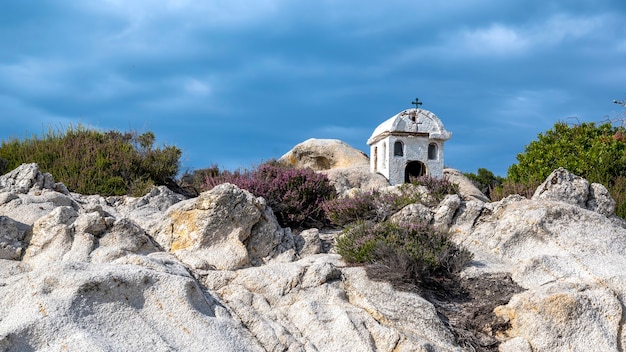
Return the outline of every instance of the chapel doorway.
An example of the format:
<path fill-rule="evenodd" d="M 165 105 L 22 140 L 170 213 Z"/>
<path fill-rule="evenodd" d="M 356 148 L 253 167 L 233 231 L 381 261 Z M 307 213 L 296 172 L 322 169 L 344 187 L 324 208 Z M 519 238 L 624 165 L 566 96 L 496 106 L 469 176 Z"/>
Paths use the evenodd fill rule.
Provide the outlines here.
<path fill-rule="evenodd" d="M 426 174 L 426 167 L 423 162 L 417 161 L 412 161 L 408 162 L 405 168 L 405 183 L 409 183 L 411 178 L 415 178 L 423 176 Z"/>

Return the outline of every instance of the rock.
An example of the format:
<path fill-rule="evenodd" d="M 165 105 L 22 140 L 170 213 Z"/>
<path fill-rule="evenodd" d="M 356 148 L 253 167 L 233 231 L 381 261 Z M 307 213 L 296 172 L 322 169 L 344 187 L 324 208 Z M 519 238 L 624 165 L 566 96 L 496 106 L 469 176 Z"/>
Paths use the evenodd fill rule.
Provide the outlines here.
<path fill-rule="evenodd" d="M 434 223 L 434 227 L 446 233 L 450 225 L 455 214 L 461 203 L 460 197 L 456 194 L 447 194 L 444 198 L 440 203 L 437 208 L 433 217 Z"/>
<path fill-rule="evenodd" d="M 610 195 L 608 191 L 603 185 L 595 183 L 590 185 L 588 181 L 581 177 L 573 174 L 561 167 L 553 171 L 537 189 L 532 198 L 534 200 L 551 200 L 564 202 L 597 212 L 605 216 L 610 217 L 614 214 L 615 206 L 615 202 Z"/>
<path fill-rule="evenodd" d="M 345 194 L 352 189 L 367 190 L 376 190 L 389 187 L 389 183 L 385 177 L 380 174 L 370 172 L 369 165 L 360 165 L 362 166 L 343 167 L 320 171 L 327 176 L 330 182 L 336 189 L 338 193 Z"/>
<path fill-rule="evenodd" d="M 357 166 L 369 166 L 369 159 L 366 154 L 358 150 L 339 140 L 333 139 L 316 139 L 312 138 L 295 146 L 295 147 L 280 158 L 279 161 L 298 168 L 311 168 L 317 171 L 337 168 Z"/>
<path fill-rule="evenodd" d="M 624 319 L 621 311 L 626 295 L 625 275 L 626 261 L 626 230 L 604 215 L 580 207 L 585 204 L 584 189 L 585 182 L 578 180 L 557 191 L 540 192 L 546 190 L 545 185 L 538 189 L 539 199 L 529 200 L 519 196 L 488 204 L 477 219 L 471 220 L 474 225 L 457 226 L 453 232 L 453 240 L 469 249 L 474 255 L 473 265 L 464 271 L 471 275 L 481 272 L 497 271 L 511 272 L 513 280 L 527 291 L 514 296 L 509 303 L 497 310 L 499 316 L 511 324 L 506 337 L 527 341 L 533 351 L 606 350 L 618 350 L 614 347 L 624 343 L 626 337 L 618 330 Z M 551 195 L 559 194 L 568 201 L 543 200 Z M 567 196 L 563 188 L 569 188 L 574 196 Z M 565 175 L 565 182 L 576 180 Z"/>
<path fill-rule="evenodd" d="M 189 351 L 263 351 L 255 339 L 222 305 L 219 300 L 202 289 L 186 271 L 176 269 L 159 259 L 146 257 L 146 261 L 160 270 L 149 269 L 141 265 L 119 264 L 92 264 L 72 262 L 51 262 L 46 269 L 9 275 L 4 272 L 0 276 L 0 349 L 7 351 L 139 351 L 147 350 L 156 351 L 184 350 Z"/>
<path fill-rule="evenodd" d="M 589 193 L 589 182 L 583 178 L 570 173 L 561 167 L 551 173 L 541 185 L 536 190 L 532 198 L 534 200 L 549 200 L 565 202 L 585 208 Z"/>
<path fill-rule="evenodd" d="M 437 205 L 424 195 L 424 204 L 410 204 L 389 218 L 398 222 L 427 222 L 449 231 L 452 240 L 470 250 L 475 255 L 457 283 L 469 291 L 465 297 L 452 292 L 403 292 L 388 283 L 370 280 L 364 267 L 348 266 L 330 247 L 338 231 L 310 229 L 295 235 L 280 227 L 264 200 L 232 185 L 222 185 L 191 200 L 158 186 L 142 198 L 85 196 L 67 192 L 33 165 L 24 165 L 1 178 L 0 185 L 0 349 L 10 351 L 33 350 L 157 350 L 328 351 L 343 350 L 376 351 L 459 351 L 468 346 L 486 346 L 494 350 L 493 341 L 502 341 L 500 351 L 620 350 L 625 344 L 626 250 L 626 223 L 614 215 L 614 201 L 603 186 L 585 181 L 558 168 L 531 200 L 514 195 L 497 202 L 484 202 L 470 195 L 449 195 Z M 466 344 L 471 328 L 480 345 Z M 380 191 L 399 191 L 395 186 Z"/>
<path fill-rule="evenodd" d="M 321 253 L 323 249 L 323 245 L 320 236 L 319 230 L 314 228 L 305 230 L 304 230 L 294 237 L 295 238 L 296 250 L 301 257 L 309 255 L 313 255 Z"/>
<path fill-rule="evenodd" d="M 294 248 L 293 239 L 285 238 L 291 235 L 281 229 L 272 213 L 267 209 L 264 199 L 255 197 L 250 193 L 231 184 L 223 184 L 217 186 L 210 191 L 201 193 L 198 198 L 182 201 L 169 208 L 165 216 L 152 233 L 155 239 L 164 249 L 172 252 L 184 263 L 195 269 L 209 269 L 232 270 L 244 267 L 252 263 L 256 264 L 263 258 L 280 254 L 291 248 L 277 248 L 284 240 L 287 247 Z"/>
<path fill-rule="evenodd" d="M 20 259 L 27 245 L 24 240 L 28 229 L 26 228 L 15 221 L 5 216 L 0 216 L 0 259 L 16 260 Z"/>
<path fill-rule="evenodd" d="M 452 221 L 450 231 L 456 233 L 462 232 L 467 234 L 476 224 L 476 222 L 480 217 L 485 209 L 485 204 L 481 201 L 469 201 L 465 202 L 461 202 L 455 216 Z"/>
<path fill-rule="evenodd" d="M 616 202 L 611 196 L 608 191 L 603 185 L 596 183 L 591 183 L 589 190 L 589 197 L 586 203 L 586 208 L 592 211 L 599 213 L 608 217 L 612 216 L 614 214 Z"/>
<path fill-rule="evenodd" d="M 458 170 L 449 168 L 444 168 L 443 173 L 444 177 L 447 177 L 449 181 L 459 185 L 459 194 L 465 201 L 476 200 L 483 202 L 490 202 L 490 199 L 481 192 L 463 173 Z"/>
<path fill-rule="evenodd" d="M 22 193 L 27 193 L 33 188 L 38 190 L 45 189 L 54 189 L 55 186 L 53 177 L 48 173 L 42 173 L 37 164 L 33 163 L 29 164 L 23 164 L 14 170 L 4 175 L 0 176 L 0 190 L 7 192 Z"/>
<path fill-rule="evenodd" d="M 65 254 L 70 251 L 73 241 L 73 230 L 71 226 L 78 216 L 78 212 L 72 208 L 66 206 L 56 208 L 52 212 L 36 221 L 32 229 L 33 234 L 23 260 L 28 263 L 34 266 L 45 266 L 50 263 L 60 261 Z"/>
<path fill-rule="evenodd" d="M 294 261 L 296 253 L 296 247 L 295 240 L 289 228 L 285 229 L 281 228 L 273 212 L 269 207 L 265 207 L 259 220 L 251 229 L 249 238 L 245 243 L 251 265 L 260 265 L 272 259 L 280 261 Z"/>
<path fill-rule="evenodd" d="M 511 325 L 509 333 L 515 335 L 518 340 L 522 336 L 525 345 L 530 345 L 532 351 L 619 351 L 622 339 L 621 332 L 621 322 L 623 314 L 622 304 L 614 291 L 595 283 L 589 285 L 581 284 L 564 283 L 541 287 L 516 295 L 506 306 L 502 306 L 496 309 L 496 314 Z"/>
<path fill-rule="evenodd" d="M 265 350 L 306 351 L 310 350 L 331 351 L 460 351 L 455 346 L 453 337 L 440 321 L 433 306 L 414 293 L 397 292 L 390 284 L 375 282 L 368 279 L 363 268 L 345 268 L 337 255 L 312 255 L 296 262 L 267 265 L 239 270 L 231 274 L 225 279 L 223 275 L 215 271 L 208 272 L 202 281 L 210 288 L 215 289 L 224 301 L 250 330 Z"/>
<path fill-rule="evenodd" d="M 146 195 L 139 198 L 125 197 L 120 204 L 116 207 L 122 216 L 129 218 L 145 229 L 151 228 L 161 221 L 166 210 L 175 204 L 187 199 L 187 197 L 172 191 L 168 188 L 164 186 L 153 187 Z"/>
<path fill-rule="evenodd" d="M 404 207 L 399 211 L 392 215 L 390 218 L 391 221 L 397 224 L 409 223 L 413 223 L 430 224 L 434 217 L 433 211 L 428 207 L 420 203 L 414 203 L 408 205 Z"/>

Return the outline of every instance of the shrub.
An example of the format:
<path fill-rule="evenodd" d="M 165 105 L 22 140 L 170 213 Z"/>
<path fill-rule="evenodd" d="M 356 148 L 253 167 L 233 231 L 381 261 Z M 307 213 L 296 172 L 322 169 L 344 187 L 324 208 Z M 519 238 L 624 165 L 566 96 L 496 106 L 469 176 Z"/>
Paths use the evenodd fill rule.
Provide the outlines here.
<path fill-rule="evenodd" d="M 243 189 L 248 190 L 256 196 L 263 197 L 272 209 L 281 225 L 297 228 L 306 225 L 318 225 L 327 219 L 321 206 L 323 202 L 336 196 L 336 191 L 325 175 L 316 173 L 310 169 L 297 169 L 269 162 L 261 165 L 252 171 L 232 172 L 227 171 L 216 175 L 207 175 L 203 190 L 208 190 L 219 184 L 226 182 L 232 183 Z"/>
<path fill-rule="evenodd" d="M 491 171 L 485 168 L 478 168 L 477 173 L 464 173 L 465 176 L 484 194 L 489 198 L 491 198 L 491 191 L 501 185 L 506 180 L 502 177 L 494 175 Z"/>
<path fill-rule="evenodd" d="M 6 173 L 8 164 L 8 160 L 5 159 L 0 157 L 0 175 L 2 175 Z"/>
<path fill-rule="evenodd" d="M 525 182 L 529 181 L 542 182 L 554 169 L 561 167 L 592 182 L 596 182 L 608 185 L 615 176 L 626 176 L 626 141 L 623 137 L 625 131 L 623 127 L 614 127 L 608 123 L 597 125 L 593 123 L 584 123 L 573 126 L 560 122 L 555 124 L 553 128 L 539 135 L 537 140 L 533 141 L 526 147 L 524 152 L 517 155 L 518 163 L 511 166 L 508 171 L 508 179 L 515 182 Z"/>
<path fill-rule="evenodd" d="M 429 176 L 422 176 L 415 178 L 411 178 L 410 183 L 414 185 L 420 185 L 426 187 L 429 191 L 431 196 L 437 201 L 441 201 L 446 195 L 451 194 L 459 194 L 459 188 L 458 184 L 453 183 L 446 177 L 441 178 L 437 178 Z"/>
<path fill-rule="evenodd" d="M 468 251 L 451 242 L 446 235 L 427 224 L 397 224 L 387 221 L 376 223 L 365 221 L 358 221 L 344 230 L 337 240 L 337 251 L 347 262 L 367 264 L 371 266 L 371 273 L 382 279 L 400 282 L 420 283 L 432 276 L 450 276 L 459 272 L 472 259 L 472 254 Z"/>
<path fill-rule="evenodd" d="M 7 160 L 7 168 L 12 170 L 23 163 L 36 162 L 42 171 L 51 173 L 57 181 L 62 182 L 72 191 L 84 194 L 117 195 L 129 194 L 141 195 L 153 184 L 164 184 L 178 172 L 181 151 L 172 145 L 161 148 L 153 148 L 155 136 L 151 131 L 140 135 L 134 132 L 123 133 L 116 131 L 102 132 L 80 126 L 75 128 L 71 126 L 65 132 L 51 131 L 41 138 L 34 137 L 21 140 L 15 139 L 1 142 L 0 157 Z"/>
<path fill-rule="evenodd" d="M 354 195 L 350 196 L 337 197 L 324 202 L 322 206 L 329 220 L 335 225 L 342 226 L 360 220 L 381 220 L 377 211 L 380 194 L 378 191 L 372 191 L 370 192 L 360 192 Z"/>
<path fill-rule="evenodd" d="M 524 152 L 517 155 L 518 163 L 511 166 L 508 171 L 508 181 L 529 186 L 540 184 L 554 169 L 561 167 L 592 182 L 600 183 L 606 186 L 616 200 L 616 214 L 621 217 L 626 216 L 626 206 L 621 194 L 621 178 L 626 177 L 626 129 L 621 126 L 616 127 L 608 123 L 597 125 L 593 123 L 584 123 L 572 126 L 558 121 L 553 128 L 544 133 L 539 134 L 537 140 L 533 141 L 525 148 Z"/>
<path fill-rule="evenodd" d="M 335 198 L 328 201 L 324 202 L 323 207 L 329 219 L 334 225 L 343 226 L 359 220 L 363 220 L 382 221 L 407 205 L 419 202 L 424 202 L 428 203 L 441 201 L 447 194 L 458 193 L 458 185 L 451 183 L 447 178 L 439 179 L 426 176 L 418 178 L 412 179 L 411 183 L 402 184 L 394 192 L 382 192 L 378 191 L 360 192 L 354 195 Z M 418 187 L 420 185 L 425 187 L 430 191 L 431 201 L 424 196 Z"/>
<path fill-rule="evenodd" d="M 490 194 L 490 199 L 493 201 L 498 201 L 510 195 L 514 194 L 518 194 L 530 199 L 533 195 L 536 190 L 542 182 L 538 181 L 534 181 L 517 182 L 506 180 L 500 185 L 496 187 L 491 189 Z"/>

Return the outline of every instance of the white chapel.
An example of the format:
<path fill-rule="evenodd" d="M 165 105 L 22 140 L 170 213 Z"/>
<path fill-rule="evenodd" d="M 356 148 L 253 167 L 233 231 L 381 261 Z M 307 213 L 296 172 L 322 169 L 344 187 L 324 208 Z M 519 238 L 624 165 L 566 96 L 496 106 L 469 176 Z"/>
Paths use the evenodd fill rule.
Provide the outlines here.
<path fill-rule="evenodd" d="M 376 173 L 380 173 L 388 179 L 391 185 L 395 185 L 407 182 L 413 177 L 417 177 L 427 175 L 438 178 L 443 177 L 444 142 L 451 138 L 452 133 L 445 129 L 441 121 L 434 113 L 421 109 L 416 108 L 403 111 L 383 122 L 376 128 L 367 143 L 370 147 L 370 171 Z"/>

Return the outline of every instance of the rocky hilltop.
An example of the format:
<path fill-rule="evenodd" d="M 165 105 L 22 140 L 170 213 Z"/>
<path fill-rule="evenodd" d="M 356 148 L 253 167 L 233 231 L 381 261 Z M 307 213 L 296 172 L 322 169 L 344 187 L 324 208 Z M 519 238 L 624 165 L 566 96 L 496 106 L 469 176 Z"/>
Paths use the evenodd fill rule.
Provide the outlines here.
<path fill-rule="evenodd" d="M 621 351 L 626 340 L 624 307 L 626 291 L 626 223 L 613 214 L 614 202 L 604 187 L 558 169 L 539 187 L 531 200 L 516 195 L 491 204 L 467 184 L 461 195 L 448 195 L 438 206 L 409 205 L 393 216 L 405 219 L 425 219 L 451 232 L 453 240 L 474 252 L 474 259 L 462 274 L 465 295 L 449 297 L 432 292 L 401 291 L 387 283 L 370 280 L 364 268 L 346 265 L 329 247 L 335 234 L 312 228 L 298 233 L 280 227 L 264 200 L 227 183 L 190 200 L 159 186 L 142 198 L 89 196 L 72 193 L 34 164 L 26 164 L 0 177 L 0 348 L 4 351 L 462 351 L 475 349 L 509 351 Z M 334 175 L 336 184 L 351 185 L 351 180 L 340 181 L 347 165 L 341 165 L 343 171 Z M 464 182 L 454 170 L 446 171 Z"/>

